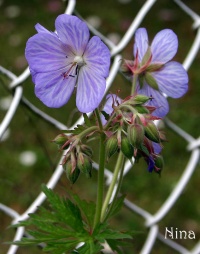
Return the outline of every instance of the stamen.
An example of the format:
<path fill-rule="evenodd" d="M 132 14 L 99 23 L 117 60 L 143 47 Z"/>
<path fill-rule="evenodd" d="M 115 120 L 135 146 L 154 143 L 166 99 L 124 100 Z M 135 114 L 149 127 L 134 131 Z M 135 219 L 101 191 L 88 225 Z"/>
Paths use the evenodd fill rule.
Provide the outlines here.
<path fill-rule="evenodd" d="M 75 76 L 70 74 L 74 66 L 78 64 L 77 63 L 73 63 L 69 69 L 69 70 L 62 74 L 64 78 L 64 79 L 70 77 L 75 77 Z M 77 75 L 77 74 L 76 73 L 76 75 Z"/>
<path fill-rule="evenodd" d="M 77 64 L 75 71 L 75 75 L 78 75 L 78 66 Z"/>
<path fill-rule="evenodd" d="M 85 65 L 85 63 L 82 57 L 80 56 L 75 56 L 72 63 L 71 64 L 70 68 L 66 71 L 67 72 L 62 73 L 62 75 L 64 79 L 70 77 L 74 77 L 78 75 L 79 67 L 83 67 L 81 66 Z M 65 57 L 68 58 L 68 56 Z"/>

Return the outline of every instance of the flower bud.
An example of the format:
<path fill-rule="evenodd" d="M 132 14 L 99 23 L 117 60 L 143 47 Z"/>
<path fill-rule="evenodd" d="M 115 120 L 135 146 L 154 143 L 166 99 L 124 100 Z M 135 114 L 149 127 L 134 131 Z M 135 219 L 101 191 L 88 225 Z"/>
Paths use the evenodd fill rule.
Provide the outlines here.
<path fill-rule="evenodd" d="M 91 176 L 92 167 L 92 163 L 89 157 L 86 155 L 80 152 L 78 155 L 77 160 L 77 166 L 83 174 L 85 174 L 87 178 L 90 178 Z"/>
<path fill-rule="evenodd" d="M 131 159 L 133 156 L 134 149 L 132 145 L 130 143 L 127 137 L 123 137 L 121 141 L 121 150 L 124 155 L 125 156 L 129 159 Z"/>
<path fill-rule="evenodd" d="M 63 134 L 58 134 L 60 135 L 56 136 L 54 140 L 51 141 L 53 142 L 59 146 L 59 148 L 63 148 L 61 147 L 69 140 L 67 135 Z M 68 144 L 62 149 L 67 149 L 69 146 L 69 144 Z"/>
<path fill-rule="evenodd" d="M 143 142 L 144 138 L 144 129 L 142 125 L 138 124 L 134 124 L 129 126 L 128 125 L 127 133 L 127 137 L 132 146 L 138 148 L 136 147 L 140 147 Z"/>
<path fill-rule="evenodd" d="M 73 171 L 72 166 L 70 159 L 66 164 L 63 165 L 63 167 L 66 173 L 67 177 L 70 182 L 74 184 L 77 180 L 79 176 L 80 172 L 79 168 L 75 167 Z"/>
<path fill-rule="evenodd" d="M 93 153 L 92 149 L 90 147 L 86 145 L 81 145 L 81 147 L 80 148 L 83 153 L 90 157 L 92 157 Z"/>
<path fill-rule="evenodd" d="M 70 159 L 71 155 L 71 153 L 68 153 L 63 157 L 61 165 L 62 164 L 63 165 L 67 163 Z M 63 166 L 63 168 L 64 168 L 64 167 Z"/>
<path fill-rule="evenodd" d="M 133 98 L 133 103 L 136 104 L 142 104 L 146 103 L 149 99 L 149 97 L 144 95 L 138 94 L 134 97 Z"/>
<path fill-rule="evenodd" d="M 157 128 L 153 122 L 151 121 L 149 121 L 145 127 L 144 125 L 145 135 L 146 137 L 152 141 L 158 143 L 160 142 L 159 132 Z"/>
<path fill-rule="evenodd" d="M 133 107 L 135 108 L 133 109 L 137 110 L 138 113 L 143 114 L 149 114 L 149 111 L 145 106 L 137 105 Z"/>
<path fill-rule="evenodd" d="M 118 140 L 116 136 L 112 136 L 107 140 L 106 145 L 106 152 L 107 158 L 110 158 L 118 149 Z"/>
<path fill-rule="evenodd" d="M 156 155 L 155 159 L 154 157 L 155 167 L 155 171 L 159 173 L 162 171 L 164 165 L 164 161 L 162 156 L 160 155 Z"/>

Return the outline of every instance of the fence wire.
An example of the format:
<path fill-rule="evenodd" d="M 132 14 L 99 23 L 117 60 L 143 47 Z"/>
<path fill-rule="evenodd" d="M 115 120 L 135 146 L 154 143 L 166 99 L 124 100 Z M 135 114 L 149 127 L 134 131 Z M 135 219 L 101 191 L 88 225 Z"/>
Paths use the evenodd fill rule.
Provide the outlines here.
<path fill-rule="evenodd" d="M 149 229 L 147 235 L 146 240 L 139 254 L 148 254 L 153 250 L 155 241 L 158 239 L 171 248 L 171 249 L 183 254 L 200 254 L 200 240 L 196 242 L 192 249 L 188 249 L 174 241 L 169 239 L 165 239 L 164 235 L 159 232 L 159 223 L 169 212 L 179 198 L 195 171 L 199 162 L 200 150 L 200 138 L 196 139 L 178 126 L 166 118 L 165 121 L 166 126 L 174 131 L 178 135 L 187 142 L 187 150 L 190 155 L 190 157 L 185 169 L 176 184 L 176 185 L 168 197 L 163 203 L 156 213 L 152 214 L 125 198 L 124 204 L 128 209 L 142 217 L 144 220 L 144 225 Z M 9 89 L 13 91 L 13 97 L 12 102 L 3 119 L 0 126 L 0 141 L 15 116 L 16 111 L 21 101 L 32 111 L 50 124 L 54 126 L 59 130 L 68 129 L 66 125 L 45 113 L 38 108 L 23 96 L 23 90 L 22 83 L 24 83 L 30 75 L 29 69 L 28 67 L 18 76 L 1 66 L 0 67 L 0 72 L 7 76 L 10 80 Z M 120 41 L 116 45 L 111 41 L 89 24 L 88 25 L 92 33 L 99 36 L 107 44 L 110 49 L 111 55 L 113 59 L 109 77 L 107 79 L 107 91 L 109 90 L 119 70 L 121 57 L 120 53 L 132 39 L 136 30 L 156 2 L 156 0 L 147 0 L 134 18 L 131 24 Z M 176 3 L 178 7 L 182 9 L 183 13 L 191 18 L 191 29 L 196 30 L 196 36 L 183 63 L 184 68 L 188 71 L 199 51 L 200 43 L 200 16 L 192 10 L 180 0 L 168 0 Z M 4 213 L 12 218 L 12 225 L 19 221 L 28 219 L 28 214 L 36 211 L 38 206 L 40 206 L 45 200 L 45 195 L 41 192 L 38 196 L 26 210 L 24 213 L 20 214 L 3 204 L 0 204 L 0 208 Z M 60 160 L 52 175 L 46 185 L 50 188 L 54 189 L 63 172 L 62 165 L 61 167 Z M 67 3 L 67 7 L 65 13 L 70 14 L 75 13 L 79 15 L 76 11 L 76 0 L 69 0 Z M 13 241 L 20 240 L 25 233 L 26 229 L 23 227 L 19 227 L 16 231 Z M 16 254 L 19 247 L 12 244 L 6 254 Z M 107 178 L 106 184 L 110 184 L 112 177 L 112 173 L 106 168 L 105 175 Z M 131 168 L 131 165 L 128 161 L 125 166 L 125 174 L 127 174 Z M 84 122 L 81 117 L 70 129 Z M 94 162 L 94 166 L 97 170 L 99 166 Z"/>

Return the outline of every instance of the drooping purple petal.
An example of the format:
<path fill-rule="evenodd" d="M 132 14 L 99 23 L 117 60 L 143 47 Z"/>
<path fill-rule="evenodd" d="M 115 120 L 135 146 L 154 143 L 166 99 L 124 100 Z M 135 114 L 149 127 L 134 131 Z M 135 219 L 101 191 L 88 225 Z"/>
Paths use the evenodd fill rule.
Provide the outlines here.
<path fill-rule="evenodd" d="M 153 156 L 149 156 L 146 160 L 148 165 L 148 171 L 151 172 L 154 170 L 155 163 L 152 157 Z"/>
<path fill-rule="evenodd" d="M 62 106 L 67 103 L 74 89 L 75 84 L 76 82 L 76 78 L 72 77 L 64 78 L 59 72 L 55 71 L 54 72 L 38 73 L 34 75 L 35 89 L 35 93 L 36 95 L 46 106 L 54 108 L 58 108 Z"/>
<path fill-rule="evenodd" d="M 30 38 L 26 44 L 25 55 L 31 69 L 36 72 L 49 72 L 63 68 L 68 64 L 69 64 L 69 60 L 66 57 L 66 53 L 67 48 L 64 47 L 59 39 L 55 36 L 50 33 L 44 32 L 46 33 L 39 33 Z"/>
<path fill-rule="evenodd" d="M 151 45 L 152 57 L 152 63 L 161 63 L 163 64 L 167 62 L 173 58 L 177 51 L 178 47 L 178 40 L 176 35 L 172 30 L 168 29 L 164 29 L 157 33 L 153 40 Z"/>
<path fill-rule="evenodd" d="M 108 114 L 110 115 L 113 111 L 113 105 L 116 106 L 122 102 L 122 99 L 120 98 L 115 94 L 108 94 L 106 97 L 106 102 L 103 108 L 103 112 L 104 111 Z"/>
<path fill-rule="evenodd" d="M 135 37 L 134 49 L 133 49 L 134 51 L 133 53 L 134 55 L 135 58 L 138 50 L 138 54 L 139 62 L 141 62 L 148 48 L 149 44 L 148 40 L 148 36 L 147 32 L 145 28 L 140 28 L 136 30 Z"/>
<path fill-rule="evenodd" d="M 104 107 L 103 106 L 103 111 L 104 111 L 109 115 L 111 115 L 113 111 L 113 105 L 116 106 L 122 102 L 121 98 L 120 98 L 115 94 L 108 94 L 106 97 L 106 101 Z M 107 121 L 106 120 L 104 116 L 102 114 L 101 116 L 102 124 L 105 125 Z"/>
<path fill-rule="evenodd" d="M 164 92 L 167 95 L 173 98 L 178 98 L 184 95 L 188 89 L 188 75 L 187 73 L 181 64 L 177 62 L 171 61 L 163 66 L 161 70 L 153 72 L 152 71 L 152 75 L 156 80 L 158 84 L 160 91 Z"/>
<path fill-rule="evenodd" d="M 74 53 L 75 55 L 82 56 L 84 52 L 88 42 L 89 38 L 89 30 L 86 24 L 78 18 L 74 16 L 65 14 L 63 14 L 58 16 L 55 22 L 55 26 L 58 34 L 58 36 L 63 43 L 64 44 L 69 46 Z"/>
<path fill-rule="evenodd" d="M 83 113 L 87 113 L 92 111 L 98 107 L 104 95 L 104 92 L 106 87 L 106 83 L 105 79 L 95 73 L 94 73 L 88 68 L 84 66 L 80 69 L 79 74 L 77 87 L 76 104 L 79 111 Z"/>
<path fill-rule="evenodd" d="M 152 142 L 153 147 L 154 149 L 154 153 L 159 154 L 160 154 L 160 153 L 162 149 L 161 145 L 158 143 Z"/>
<path fill-rule="evenodd" d="M 101 75 L 101 76 L 106 78 L 107 77 L 109 73 L 110 59 L 110 52 L 107 46 L 103 43 L 99 37 L 95 36 L 93 36 L 90 40 L 88 44 L 84 53 L 84 59 L 88 67 L 91 71 L 97 73 L 97 75 Z"/>
<path fill-rule="evenodd" d="M 167 100 L 159 91 L 155 90 L 146 84 L 146 82 L 145 82 L 142 88 L 137 87 L 137 92 L 138 94 L 142 94 L 147 96 L 149 97 L 153 97 L 145 104 L 151 106 L 156 107 L 156 109 L 157 110 L 153 111 L 152 115 L 155 116 L 162 118 L 163 117 L 168 113 L 169 109 L 169 105 Z"/>

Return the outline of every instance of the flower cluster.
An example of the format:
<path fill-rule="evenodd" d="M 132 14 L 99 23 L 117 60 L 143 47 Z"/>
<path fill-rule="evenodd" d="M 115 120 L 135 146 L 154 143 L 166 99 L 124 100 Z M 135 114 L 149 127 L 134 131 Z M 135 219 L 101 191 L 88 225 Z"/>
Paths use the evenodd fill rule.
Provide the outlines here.
<path fill-rule="evenodd" d="M 110 63 L 110 52 L 106 45 L 102 42 L 98 36 L 94 36 L 89 40 L 89 30 L 86 24 L 77 17 L 65 14 L 63 14 L 58 16 L 55 22 L 56 33 L 49 31 L 39 24 L 36 25 L 36 29 L 38 33 L 29 39 L 26 46 L 25 55 L 29 65 L 33 81 L 35 84 L 35 95 L 48 107 L 58 108 L 66 104 L 71 96 L 75 88 L 77 89 L 76 100 L 77 107 L 80 112 L 87 113 L 97 108 L 103 97 L 106 86 L 105 78 L 108 76 Z"/>
<path fill-rule="evenodd" d="M 133 51 L 134 56 L 135 60 L 133 61 L 125 60 L 123 66 L 123 71 L 130 75 L 134 78 L 135 76 L 137 79 L 137 85 L 136 90 L 138 94 L 142 94 L 152 98 L 148 101 L 148 105 L 156 107 L 155 112 L 154 110 L 153 115 L 160 117 L 164 117 L 168 113 L 169 109 L 168 103 L 163 93 L 170 97 L 174 98 L 178 98 L 184 95 L 188 88 L 188 77 L 187 73 L 183 67 L 180 63 L 174 61 L 170 61 L 175 55 L 177 51 L 178 46 L 178 42 L 176 34 L 170 29 L 165 29 L 157 33 L 150 46 L 149 43 L 147 32 L 145 28 L 139 28 L 136 32 L 135 37 L 135 41 Z"/>
<path fill-rule="evenodd" d="M 80 173 L 82 173 L 88 178 L 92 177 L 91 176 L 92 166 L 92 162 L 91 158 L 93 153 L 90 147 L 81 143 L 81 141 L 78 135 L 72 135 L 60 134 L 52 141 L 57 144 L 60 150 L 66 150 L 67 148 L 67 152 L 62 161 L 63 169 L 65 170 L 67 177 L 71 183 L 75 183 L 79 177 Z"/>
<path fill-rule="evenodd" d="M 101 118 L 103 126 L 103 131 L 107 137 L 106 148 L 108 160 L 116 151 L 121 150 L 126 157 L 131 160 L 133 156 L 137 162 L 141 156 L 147 161 L 149 172 L 153 171 L 160 172 L 163 165 L 162 159 L 159 153 L 161 152 L 162 142 L 165 138 L 155 125 L 154 120 L 157 120 L 166 115 L 169 109 L 165 95 L 177 98 L 183 95 L 188 90 L 188 76 L 182 65 L 174 61 L 170 61 L 177 52 L 178 44 L 177 36 L 169 29 L 161 30 L 149 45 L 147 32 L 145 28 L 140 28 L 136 31 L 133 51 L 134 57 L 134 61 L 124 60 L 123 67 L 123 71 L 131 76 L 133 83 L 133 88 L 132 95 L 124 100 L 121 100 L 118 96 L 111 94 L 107 96 L 107 101 L 103 109 Z M 27 43 L 25 52 L 35 86 L 35 92 L 37 97 L 46 105 L 50 107 L 60 107 L 67 103 L 74 90 L 77 89 L 76 100 L 76 104 L 79 111 L 85 113 L 90 112 L 98 107 L 104 95 L 106 84 L 105 80 L 109 73 L 110 59 L 110 52 L 106 45 L 101 41 L 99 37 L 94 36 L 90 39 L 89 30 L 86 24 L 78 18 L 74 16 L 65 14 L 58 16 L 55 22 L 56 32 L 50 32 L 38 23 L 36 26 L 37 34 L 30 38 Z M 92 164 L 91 159 L 91 149 L 81 143 L 80 135 L 75 134 L 70 136 L 62 134 L 53 141 L 60 145 L 61 149 L 69 149 L 63 161 L 63 165 L 67 173 L 68 178 L 74 183 L 81 172 L 85 173 L 88 177 L 91 175 Z M 98 124 L 95 125 L 94 128 L 98 128 Z"/>
<path fill-rule="evenodd" d="M 148 171 L 150 172 L 154 171 L 160 173 L 162 169 L 163 165 L 163 161 L 160 154 L 162 147 L 162 143 L 165 139 L 164 135 L 160 132 L 154 122 L 154 120 L 158 120 L 159 118 L 151 115 L 155 111 L 155 107 L 145 105 L 150 99 L 149 97 L 142 95 L 138 95 L 136 94 L 125 99 L 126 100 L 121 100 L 118 96 L 111 94 L 107 97 L 106 103 L 103 109 L 103 114 L 109 114 L 112 120 L 105 121 L 105 125 L 104 126 L 107 137 L 106 148 L 107 158 L 109 159 L 113 154 L 119 150 L 130 160 L 134 157 L 137 162 L 142 156 L 145 159 L 148 165 Z"/>

